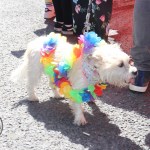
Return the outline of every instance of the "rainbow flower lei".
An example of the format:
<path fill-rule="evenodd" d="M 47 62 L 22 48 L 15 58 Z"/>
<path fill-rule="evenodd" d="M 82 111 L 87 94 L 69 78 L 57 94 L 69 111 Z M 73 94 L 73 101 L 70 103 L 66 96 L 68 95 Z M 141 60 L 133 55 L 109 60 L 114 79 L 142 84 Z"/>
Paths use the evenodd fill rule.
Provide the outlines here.
<path fill-rule="evenodd" d="M 89 32 L 84 35 L 82 35 L 77 39 L 79 39 L 78 44 L 74 45 L 69 57 L 64 58 L 63 60 L 57 63 L 54 61 L 53 57 L 57 44 L 59 40 L 66 42 L 66 38 L 65 37 L 60 35 L 61 34 L 50 33 L 47 37 L 41 49 L 41 60 L 40 60 L 44 67 L 45 74 L 47 74 L 50 78 L 51 82 L 55 85 L 55 87 L 59 89 L 59 93 L 69 99 L 70 99 L 75 102 L 78 103 L 93 101 L 97 96 L 101 96 L 102 94 L 102 90 L 106 88 L 106 85 L 104 84 L 99 85 L 99 84 L 94 85 L 90 85 L 86 88 L 80 89 L 73 89 L 70 82 L 69 81 L 67 75 L 68 72 L 72 67 L 74 63 L 78 58 L 83 56 L 84 54 L 88 54 L 92 52 L 92 48 L 98 44 L 101 40 L 101 38 L 96 36 L 98 35 L 93 32 Z"/>

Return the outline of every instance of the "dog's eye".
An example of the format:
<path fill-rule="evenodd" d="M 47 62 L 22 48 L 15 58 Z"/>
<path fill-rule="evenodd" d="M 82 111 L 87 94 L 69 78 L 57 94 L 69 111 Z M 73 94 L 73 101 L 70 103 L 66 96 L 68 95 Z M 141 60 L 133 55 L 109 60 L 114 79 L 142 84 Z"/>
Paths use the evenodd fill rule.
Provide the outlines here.
<path fill-rule="evenodd" d="M 117 66 L 122 67 L 124 66 L 124 63 L 122 62 Z"/>
<path fill-rule="evenodd" d="M 97 69 L 97 68 L 94 64 L 94 68 Z"/>

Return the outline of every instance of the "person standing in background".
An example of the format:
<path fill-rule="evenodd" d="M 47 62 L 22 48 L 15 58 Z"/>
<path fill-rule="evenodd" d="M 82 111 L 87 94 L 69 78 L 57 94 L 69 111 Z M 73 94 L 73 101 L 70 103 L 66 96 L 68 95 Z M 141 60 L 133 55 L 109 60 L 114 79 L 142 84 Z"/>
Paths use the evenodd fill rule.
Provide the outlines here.
<path fill-rule="evenodd" d="M 135 0 L 134 13 L 134 15 L 133 30 L 134 28 L 133 35 L 134 46 L 131 50 L 131 55 L 136 66 L 138 70 L 138 72 L 137 76 L 135 80 L 132 84 L 129 85 L 129 89 L 133 91 L 140 92 L 144 92 L 147 90 L 149 82 L 150 82 L 150 0 Z"/>
<path fill-rule="evenodd" d="M 89 31 L 95 31 L 98 35 L 99 36 L 107 41 L 109 29 L 109 24 L 111 17 L 112 11 L 112 7 L 113 3 L 112 0 L 73 0 L 73 12 L 74 26 L 74 30 L 75 34 L 79 35 Z"/>
<path fill-rule="evenodd" d="M 73 33 L 73 27 L 72 12 L 72 0 L 53 0 L 53 3 L 56 15 L 56 21 L 54 27 L 54 31 L 60 32 L 65 35 L 72 35 Z"/>

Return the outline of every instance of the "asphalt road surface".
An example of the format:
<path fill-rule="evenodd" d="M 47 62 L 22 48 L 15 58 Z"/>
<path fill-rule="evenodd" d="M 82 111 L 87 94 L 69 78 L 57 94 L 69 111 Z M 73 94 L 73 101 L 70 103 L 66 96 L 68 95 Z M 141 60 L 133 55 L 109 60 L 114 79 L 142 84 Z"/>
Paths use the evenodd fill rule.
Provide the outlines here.
<path fill-rule="evenodd" d="M 17 0 L 0 0 L 0 117 L 3 122 L 3 130 L 0 136 L 0 150 L 150 150 L 150 90 L 144 94 L 139 94 L 131 92 L 126 88 L 120 89 L 109 86 L 101 98 L 97 99 L 95 104 L 85 104 L 85 115 L 89 123 L 83 127 L 79 127 L 72 124 L 73 120 L 73 117 L 66 100 L 57 100 L 50 98 L 52 94 L 45 76 L 42 77 L 42 81 L 37 88 L 37 94 L 40 100 L 41 101 L 36 103 L 30 102 L 26 99 L 27 95 L 25 85 L 15 85 L 9 81 L 9 77 L 12 70 L 16 68 L 21 61 L 21 57 L 24 53 L 28 42 L 37 37 L 48 33 L 52 31 L 53 27 L 52 21 L 47 22 L 43 19 L 44 5 L 44 0 L 27 0 L 23 1 Z M 70 42 L 75 42 L 75 37 L 70 37 Z"/>

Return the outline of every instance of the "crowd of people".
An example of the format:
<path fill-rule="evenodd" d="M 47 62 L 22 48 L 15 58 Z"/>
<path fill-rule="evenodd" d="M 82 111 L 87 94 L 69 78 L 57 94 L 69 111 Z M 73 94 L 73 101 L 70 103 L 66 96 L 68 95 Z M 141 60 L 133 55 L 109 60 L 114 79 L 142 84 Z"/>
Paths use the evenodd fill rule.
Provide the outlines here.
<path fill-rule="evenodd" d="M 54 31 L 60 32 L 65 35 L 73 35 L 71 34 L 79 35 L 89 31 L 93 31 L 97 33 L 101 38 L 107 41 L 108 37 L 109 28 L 109 24 L 111 17 L 112 12 L 113 0 L 58 0 L 45 0 L 46 5 L 44 18 L 47 19 L 51 18 L 55 16 L 56 17 L 56 21 L 54 25 Z M 144 0 L 135 0 L 134 8 L 133 23 L 133 48 L 131 48 L 131 55 L 138 70 L 138 74 L 134 81 L 135 82 L 130 83 L 129 88 L 130 90 L 140 92 L 144 92 L 147 90 L 150 79 L 150 23 L 150 1 Z"/>

